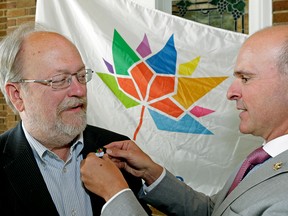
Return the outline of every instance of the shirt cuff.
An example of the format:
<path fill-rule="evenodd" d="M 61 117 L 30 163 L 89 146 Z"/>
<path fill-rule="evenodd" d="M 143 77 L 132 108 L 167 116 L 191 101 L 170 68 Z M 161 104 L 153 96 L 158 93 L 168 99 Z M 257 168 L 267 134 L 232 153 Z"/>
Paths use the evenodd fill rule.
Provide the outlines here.
<path fill-rule="evenodd" d="M 128 188 L 125 188 L 127 189 L 124 189 L 120 191 L 113 196 L 104 204 L 102 208 L 101 213 L 101 215 L 107 205 L 118 196 L 124 192 L 132 189 Z"/>
<path fill-rule="evenodd" d="M 162 180 L 165 176 L 166 174 L 166 170 L 167 169 L 163 168 L 163 172 L 162 173 L 157 180 L 152 183 L 152 184 L 148 186 L 145 184 L 143 184 L 143 190 L 146 195 L 148 193 L 155 188 Z"/>

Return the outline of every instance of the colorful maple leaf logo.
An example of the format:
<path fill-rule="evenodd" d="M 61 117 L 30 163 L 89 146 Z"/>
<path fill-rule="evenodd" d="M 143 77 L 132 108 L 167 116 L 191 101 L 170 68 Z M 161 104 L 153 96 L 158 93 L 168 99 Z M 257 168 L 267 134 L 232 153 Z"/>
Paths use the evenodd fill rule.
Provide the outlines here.
<path fill-rule="evenodd" d="M 179 65 L 177 73 L 176 72 L 177 51 L 174 44 L 174 36 L 172 35 L 162 49 L 157 53 L 153 55 L 152 54 L 147 36 L 145 35 L 142 41 L 136 49 L 137 53 L 132 49 L 115 29 L 114 31 L 112 51 L 114 66 L 104 59 L 105 65 L 110 73 L 105 73 L 97 72 L 98 75 L 120 101 L 127 109 L 138 105 L 142 106 L 139 123 L 135 130 L 133 139 L 135 140 L 142 124 L 145 108 L 147 108 L 158 129 L 166 131 L 209 135 L 214 134 L 194 118 L 200 118 L 213 112 L 213 110 L 198 106 L 193 106 L 194 103 L 226 79 L 228 77 L 211 77 L 195 78 L 191 77 L 200 62 L 200 56 L 186 63 Z"/>

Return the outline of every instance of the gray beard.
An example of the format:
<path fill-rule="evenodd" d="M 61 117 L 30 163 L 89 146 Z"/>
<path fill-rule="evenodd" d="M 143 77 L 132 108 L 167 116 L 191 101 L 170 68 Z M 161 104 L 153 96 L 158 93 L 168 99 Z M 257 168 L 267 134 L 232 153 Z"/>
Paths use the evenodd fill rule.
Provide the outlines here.
<path fill-rule="evenodd" d="M 69 124 L 64 122 L 61 117 L 61 113 L 70 103 L 74 101 L 78 102 L 80 99 L 76 100 L 71 100 L 65 103 L 65 102 L 58 108 L 57 113 L 56 121 L 53 123 L 43 123 L 43 120 L 41 120 L 41 116 L 38 117 L 34 115 L 27 118 L 26 120 L 28 132 L 43 145 L 49 148 L 59 148 L 67 145 L 81 133 L 85 130 L 87 123 L 86 111 L 84 109 L 78 116 L 73 116 L 73 121 L 69 118 Z"/>
<path fill-rule="evenodd" d="M 82 122 L 80 125 L 78 122 L 77 126 L 63 123 L 62 121 L 58 119 L 57 121 L 52 127 L 46 124 L 42 125 L 37 122 L 36 125 L 34 122 L 33 128 L 35 128 L 31 131 L 29 131 L 33 137 L 39 141 L 40 143 L 48 148 L 60 148 L 65 146 L 78 136 L 81 133 L 85 130 L 87 123 L 86 119 L 86 115 L 84 112 L 83 115 L 79 116 L 77 121 L 81 120 Z"/>
<path fill-rule="evenodd" d="M 56 146 L 54 147 L 61 147 L 67 145 L 67 143 L 70 143 L 76 137 L 85 130 L 87 124 L 86 113 L 82 113 L 84 114 L 80 116 L 79 115 L 77 120 L 78 122 L 80 118 L 82 122 L 80 125 L 78 123 L 76 127 L 74 124 L 65 124 L 60 120 L 58 120 L 54 126 L 54 128 L 47 131 L 53 131 L 50 135 L 50 136 L 53 141 L 55 140 L 57 142 L 53 142 Z"/>
<path fill-rule="evenodd" d="M 55 125 L 55 128 L 53 129 L 54 135 L 53 137 L 59 137 L 59 139 L 63 139 L 64 140 L 59 140 L 59 144 L 62 143 L 64 144 L 62 145 L 68 144 L 66 143 L 70 142 L 77 136 L 85 130 L 87 123 L 86 114 L 84 114 L 78 117 L 81 118 L 82 123 L 78 126 L 77 127 L 74 125 L 73 124 L 69 125 L 65 124 L 61 121 L 57 121 Z"/>

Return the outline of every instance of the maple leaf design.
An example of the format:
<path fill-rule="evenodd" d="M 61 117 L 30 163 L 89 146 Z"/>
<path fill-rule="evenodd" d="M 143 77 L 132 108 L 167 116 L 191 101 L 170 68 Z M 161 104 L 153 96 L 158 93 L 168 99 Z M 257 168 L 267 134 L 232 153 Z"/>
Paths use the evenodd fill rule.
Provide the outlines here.
<path fill-rule="evenodd" d="M 160 51 L 153 55 L 149 43 L 147 36 L 145 34 L 142 41 L 136 49 L 137 53 L 132 49 L 116 30 L 114 30 L 112 49 L 113 60 L 114 66 L 104 59 L 105 65 L 110 73 L 97 72 L 98 75 L 118 99 L 127 109 L 138 105 L 142 105 L 139 123 L 134 133 L 133 139 L 136 140 L 137 136 L 142 124 L 145 108 L 147 108 L 158 129 L 167 131 L 209 135 L 213 134 L 210 130 L 205 127 L 195 119 L 211 114 L 214 110 L 209 109 L 198 106 L 193 106 L 193 104 L 229 77 L 207 77 L 193 78 L 192 75 L 196 69 L 200 61 L 201 57 L 197 57 L 190 61 L 179 65 L 177 73 L 176 72 L 177 51 L 174 42 L 174 36 L 172 35 L 164 46 Z"/>

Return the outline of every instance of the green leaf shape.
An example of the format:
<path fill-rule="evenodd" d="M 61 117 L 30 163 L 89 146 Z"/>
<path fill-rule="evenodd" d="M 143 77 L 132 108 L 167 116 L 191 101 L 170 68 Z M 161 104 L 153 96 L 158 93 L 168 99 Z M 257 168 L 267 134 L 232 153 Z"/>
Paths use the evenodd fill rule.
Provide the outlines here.
<path fill-rule="evenodd" d="M 113 40 L 112 49 L 114 65 L 116 74 L 129 76 L 129 75 L 128 71 L 131 66 L 140 60 L 140 59 L 137 55 L 126 42 L 117 31 L 118 30 L 114 29 L 114 33 Z"/>
<path fill-rule="evenodd" d="M 242 1 L 239 2 L 235 5 L 234 6 L 235 8 L 243 14 L 244 14 L 245 8 L 245 2 L 240 2 Z"/>
<path fill-rule="evenodd" d="M 98 72 L 96 73 L 101 79 L 108 87 L 119 100 L 125 107 L 126 108 L 130 108 L 139 105 L 139 102 L 136 101 L 132 99 L 125 94 L 119 89 L 118 84 L 116 80 L 115 76 L 106 73 L 102 73 Z"/>
<path fill-rule="evenodd" d="M 228 5 L 227 8 L 228 12 L 232 13 L 233 11 L 233 6 L 232 5 Z"/>

